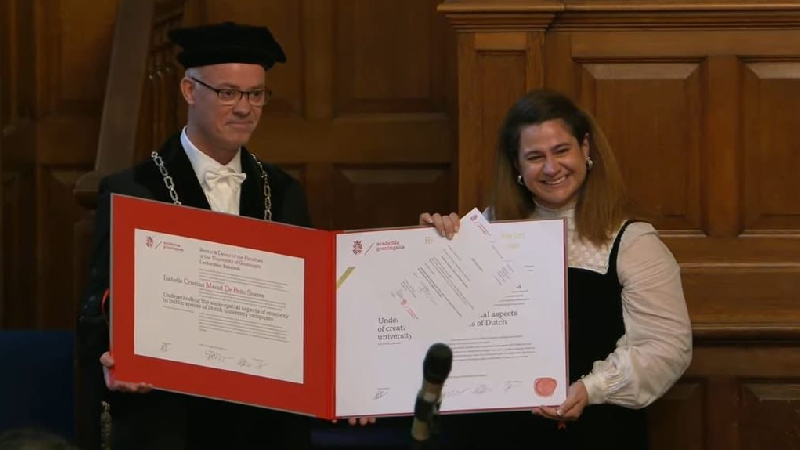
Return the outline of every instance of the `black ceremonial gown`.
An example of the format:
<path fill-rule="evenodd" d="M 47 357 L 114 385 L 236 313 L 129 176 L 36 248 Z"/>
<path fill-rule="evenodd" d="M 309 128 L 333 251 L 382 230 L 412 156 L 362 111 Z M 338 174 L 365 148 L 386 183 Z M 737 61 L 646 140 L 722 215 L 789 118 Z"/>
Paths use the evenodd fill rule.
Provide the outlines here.
<path fill-rule="evenodd" d="M 158 391 L 141 394 L 110 392 L 105 388 L 99 358 L 102 353 L 108 350 L 109 340 L 107 320 L 101 304 L 103 296 L 109 286 L 110 230 L 110 196 L 114 193 L 173 203 L 162 175 L 154 162 L 149 159 L 133 167 L 106 177 L 100 183 L 87 287 L 79 308 L 77 328 L 77 351 L 80 370 L 79 389 L 83 414 L 91 419 L 83 432 L 93 436 L 100 435 L 101 400 L 108 401 L 112 418 L 111 441 L 113 450 L 141 449 L 160 450 L 242 448 L 298 449 L 308 446 L 309 419 L 302 416 L 185 395 Z M 304 226 L 311 226 L 304 193 L 299 183 L 278 167 L 262 162 L 267 174 L 271 191 L 272 221 Z M 206 196 L 180 141 L 180 135 L 176 134 L 166 142 L 159 152 L 168 173 L 173 179 L 178 198 L 183 205 L 210 210 Z M 242 148 L 241 162 L 246 178 L 241 186 L 240 215 L 263 219 L 265 206 L 262 173 L 249 152 Z M 99 439 L 89 439 L 92 448 L 99 444 Z"/>

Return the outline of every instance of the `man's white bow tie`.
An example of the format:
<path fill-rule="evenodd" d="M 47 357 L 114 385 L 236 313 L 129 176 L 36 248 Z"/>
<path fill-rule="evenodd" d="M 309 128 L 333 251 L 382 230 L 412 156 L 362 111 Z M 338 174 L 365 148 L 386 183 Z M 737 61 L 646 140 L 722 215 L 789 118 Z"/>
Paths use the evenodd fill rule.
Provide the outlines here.
<path fill-rule="evenodd" d="M 238 187 L 246 178 L 246 173 L 236 173 L 231 168 L 223 167 L 217 170 L 212 169 L 205 172 L 204 177 L 206 183 L 211 190 L 214 190 L 217 184 L 221 182 L 223 183 L 227 183 L 231 189 Z"/>

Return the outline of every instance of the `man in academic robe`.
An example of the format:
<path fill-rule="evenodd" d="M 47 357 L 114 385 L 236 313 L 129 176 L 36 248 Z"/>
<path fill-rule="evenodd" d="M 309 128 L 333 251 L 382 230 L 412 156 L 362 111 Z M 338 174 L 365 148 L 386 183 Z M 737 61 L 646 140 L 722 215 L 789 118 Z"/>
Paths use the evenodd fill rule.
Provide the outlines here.
<path fill-rule="evenodd" d="M 310 223 L 304 192 L 299 183 L 278 167 L 262 162 L 244 147 L 258 123 L 264 106 L 271 96 L 265 73 L 275 64 L 287 61 L 284 52 L 267 28 L 224 23 L 176 30 L 170 34 L 171 40 L 183 48 L 177 59 L 187 69 L 179 87 L 188 106 L 187 125 L 146 160 L 128 169 L 104 178 L 100 184 L 87 291 L 81 302 L 77 327 L 79 363 L 98 380 L 114 363 L 108 352 L 109 345 L 108 312 L 112 299 L 109 295 L 110 225 L 110 196 L 114 193 L 308 227 Z M 308 446 L 310 420 L 303 416 L 227 402 L 156 390 L 140 383 L 111 383 L 106 375 L 104 398 L 110 406 L 112 450 L 138 449 L 159 450 L 243 448 L 298 449 Z"/>

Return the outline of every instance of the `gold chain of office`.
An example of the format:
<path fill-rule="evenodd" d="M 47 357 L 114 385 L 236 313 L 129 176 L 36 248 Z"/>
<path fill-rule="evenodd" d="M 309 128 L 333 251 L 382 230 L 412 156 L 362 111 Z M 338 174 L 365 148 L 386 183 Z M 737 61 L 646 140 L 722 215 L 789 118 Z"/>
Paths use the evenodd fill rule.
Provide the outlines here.
<path fill-rule="evenodd" d="M 169 174 L 164 164 L 163 160 L 157 152 L 152 152 L 151 157 L 159 169 L 160 173 L 172 199 L 174 204 L 181 205 L 181 204 L 174 186 L 174 182 L 172 178 Z M 272 221 L 271 202 L 271 192 L 268 180 L 268 176 L 262 164 L 254 154 L 250 153 L 256 164 L 260 168 L 264 192 L 264 220 L 268 221 Z"/>

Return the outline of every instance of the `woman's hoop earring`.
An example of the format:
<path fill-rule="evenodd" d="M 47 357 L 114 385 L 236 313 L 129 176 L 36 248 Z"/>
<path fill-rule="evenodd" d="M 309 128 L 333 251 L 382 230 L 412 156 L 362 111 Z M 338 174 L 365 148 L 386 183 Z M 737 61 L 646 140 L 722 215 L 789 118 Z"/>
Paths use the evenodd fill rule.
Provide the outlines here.
<path fill-rule="evenodd" d="M 592 162 L 591 158 L 587 158 L 587 165 L 588 169 L 591 169 L 593 166 L 593 160 Z"/>
<path fill-rule="evenodd" d="M 524 186 L 524 183 L 521 175 L 518 175 L 517 178 L 517 183 L 522 186 Z"/>

